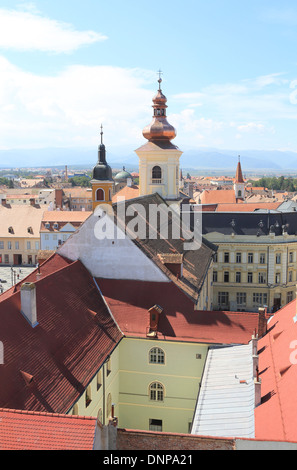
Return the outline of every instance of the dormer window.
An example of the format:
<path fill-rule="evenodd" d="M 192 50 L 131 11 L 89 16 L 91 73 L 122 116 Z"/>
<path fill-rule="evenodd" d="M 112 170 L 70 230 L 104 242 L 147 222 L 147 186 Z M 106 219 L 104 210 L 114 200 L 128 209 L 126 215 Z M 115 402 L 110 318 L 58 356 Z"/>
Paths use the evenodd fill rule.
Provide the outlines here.
<path fill-rule="evenodd" d="M 33 234 L 33 228 L 32 227 L 28 227 L 27 231 L 29 234 Z"/>
<path fill-rule="evenodd" d="M 59 224 L 58 223 L 54 223 L 54 229 L 58 229 L 59 228 Z"/>
<path fill-rule="evenodd" d="M 8 231 L 10 234 L 14 234 L 14 231 L 12 226 L 8 228 Z"/>
<path fill-rule="evenodd" d="M 45 223 L 45 227 L 46 229 L 50 229 L 50 223 L 46 222 L 48 223 Z"/>

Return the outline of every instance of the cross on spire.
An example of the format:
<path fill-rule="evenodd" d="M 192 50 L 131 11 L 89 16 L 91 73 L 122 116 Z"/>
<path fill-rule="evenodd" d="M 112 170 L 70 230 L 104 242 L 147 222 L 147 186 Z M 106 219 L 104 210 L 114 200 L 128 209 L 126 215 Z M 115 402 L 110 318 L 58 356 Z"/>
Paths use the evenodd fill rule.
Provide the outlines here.
<path fill-rule="evenodd" d="M 158 83 L 159 81 L 159 90 L 161 90 L 161 84 L 162 80 L 161 75 L 164 73 L 160 70 L 157 72 L 159 76 Z"/>
<path fill-rule="evenodd" d="M 101 133 L 100 131 L 101 137 L 101 144 L 103 144 L 103 126 L 101 123 Z"/>

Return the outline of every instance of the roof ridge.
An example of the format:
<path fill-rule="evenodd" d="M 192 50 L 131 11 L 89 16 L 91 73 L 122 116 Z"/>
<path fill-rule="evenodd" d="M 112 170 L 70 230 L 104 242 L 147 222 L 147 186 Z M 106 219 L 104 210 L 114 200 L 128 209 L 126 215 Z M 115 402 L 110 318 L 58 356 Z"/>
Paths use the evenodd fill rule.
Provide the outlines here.
<path fill-rule="evenodd" d="M 55 413 L 43 412 L 31 410 L 21 410 L 6 408 L 0 408 L 0 413 L 6 412 L 8 413 L 17 414 L 30 415 L 39 416 L 56 417 L 60 417 L 74 419 L 80 419 L 93 421 L 93 420 L 97 421 L 97 417 L 85 416 L 75 415 L 71 415 L 59 413 Z"/>

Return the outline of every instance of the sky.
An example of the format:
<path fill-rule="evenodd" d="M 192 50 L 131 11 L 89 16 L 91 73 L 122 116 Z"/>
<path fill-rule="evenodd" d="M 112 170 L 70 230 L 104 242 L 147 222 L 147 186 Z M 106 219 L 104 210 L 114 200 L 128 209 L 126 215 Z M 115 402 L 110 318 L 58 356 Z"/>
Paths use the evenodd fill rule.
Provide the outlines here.
<path fill-rule="evenodd" d="M 104 129 L 104 143 L 112 153 L 131 152 L 144 143 L 142 129 L 152 121 L 152 99 L 158 87 L 158 70 L 162 71 L 162 89 L 168 100 L 168 121 L 178 130 L 174 143 L 182 149 L 208 148 L 241 150 L 289 150 L 297 152 L 297 4 L 296 0 L 196 0 L 148 2 L 141 0 L 48 0 L 26 1 L 0 0 L 0 150 L 15 149 L 70 148 L 97 148 L 100 138 L 100 124 Z"/>

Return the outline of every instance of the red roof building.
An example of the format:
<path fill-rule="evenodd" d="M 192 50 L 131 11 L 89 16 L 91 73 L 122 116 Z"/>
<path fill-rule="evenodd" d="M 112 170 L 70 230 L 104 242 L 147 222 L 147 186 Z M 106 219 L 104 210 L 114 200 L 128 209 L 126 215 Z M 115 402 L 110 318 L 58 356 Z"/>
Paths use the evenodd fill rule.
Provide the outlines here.
<path fill-rule="evenodd" d="M 276 313 L 268 324 L 267 334 L 259 341 L 259 373 L 262 383 L 261 400 L 261 404 L 255 411 L 256 435 L 256 439 L 263 440 L 272 440 L 292 442 L 297 442 L 297 343 L 296 300 L 294 300 Z"/>
<path fill-rule="evenodd" d="M 145 338 L 149 330 L 150 316 L 149 309 L 157 303 L 163 310 L 159 320 L 157 336 L 159 340 L 182 341 L 189 341 L 207 344 L 247 344 L 255 331 L 258 331 L 259 321 L 258 313 L 198 311 L 194 309 L 194 302 L 172 282 L 168 283 L 97 279 L 99 287 L 118 325 L 125 336 Z"/>
<path fill-rule="evenodd" d="M 20 285 L 16 286 L 16 292 L 9 292 L 0 297 L 0 329 L 4 352 L 4 364 L 0 366 L 0 406 L 5 408 L 57 413 L 67 413 L 82 394 L 91 380 L 122 338 L 122 334 L 113 320 L 92 277 L 79 260 L 70 264 L 58 255 L 54 256 L 42 265 L 40 280 L 38 269 L 25 280 L 36 289 L 36 303 L 37 325 L 32 327 L 22 313 Z M 55 270 L 50 273 L 49 272 L 50 265 Z"/>
<path fill-rule="evenodd" d="M 0 409 L 0 450 L 83 450 L 88 451 L 94 449 L 94 444 L 97 425 L 97 419 L 95 418 L 73 416 L 23 411 Z"/>

